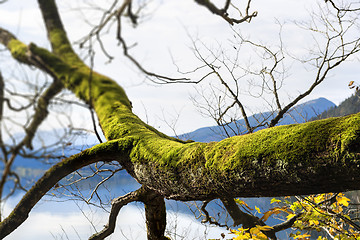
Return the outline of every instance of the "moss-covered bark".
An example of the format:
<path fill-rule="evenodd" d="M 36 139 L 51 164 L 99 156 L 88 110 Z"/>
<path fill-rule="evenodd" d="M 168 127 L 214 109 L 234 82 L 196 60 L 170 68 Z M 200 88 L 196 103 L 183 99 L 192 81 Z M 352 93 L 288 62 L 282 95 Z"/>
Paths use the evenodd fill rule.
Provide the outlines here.
<path fill-rule="evenodd" d="M 7 46 L 12 53 L 14 58 L 24 62 L 29 62 L 28 56 L 33 55 L 41 59 L 56 76 L 63 81 L 63 84 L 85 102 L 92 101 L 104 134 L 108 140 L 122 139 L 126 138 L 131 140 L 131 150 L 128 157 L 129 162 L 121 162 L 127 169 L 129 173 L 141 183 L 169 198 L 187 200 L 216 198 L 224 195 L 236 197 L 265 196 L 305 194 L 328 191 L 341 191 L 353 189 L 357 189 L 357 183 L 360 179 L 359 168 L 359 137 L 360 115 L 329 119 L 302 124 L 276 127 L 264 130 L 251 134 L 229 138 L 217 143 L 185 143 L 166 136 L 143 122 L 131 112 L 131 104 L 124 91 L 115 81 L 97 73 L 93 73 L 89 88 L 90 69 L 80 62 L 68 61 L 65 55 L 61 58 L 44 49 L 38 47 L 32 44 L 28 47 L 17 40 L 12 40 Z M 91 88 L 91 98 L 89 94 Z"/>

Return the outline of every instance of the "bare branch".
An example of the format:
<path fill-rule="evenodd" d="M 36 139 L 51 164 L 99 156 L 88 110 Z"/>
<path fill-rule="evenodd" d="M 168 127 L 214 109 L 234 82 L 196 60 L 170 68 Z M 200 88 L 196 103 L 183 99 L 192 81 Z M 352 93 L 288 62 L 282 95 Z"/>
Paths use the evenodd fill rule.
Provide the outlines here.
<path fill-rule="evenodd" d="M 50 103 L 50 100 L 56 95 L 63 89 L 63 85 L 59 80 L 55 79 L 54 80 L 53 82 L 49 87 L 40 97 L 37 102 L 37 105 L 35 109 L 35 113 L 34 115 L 31 123 L 25 130 L 27 134 L 25 139 L 23 139 L 23 144 L 27 147 L 31 149 L 32 149 L 32 145 L 31 142 L 40 124 L 44 121 L 48 114 L 48 110 L 47 109 Z"/>
<path fill-rule="evenodd" d="M 186 78 L 172 78 L 164 75 L 160 75 L 156 73 L 146 70 L 133 56 L 129 54 L 129 49 L 125 41 L 122 37 L 123 36 L 118 36 L 118 40 L 119 40 L 123 48 L 123 53 L 138 69 L 149 77 L 153 82 L 161 84 L 176 83 L 197 83 L 197 81 L 190 81 L 190 79 Z"/>
<path fill-rule="evenodd" d="M 234 221 L 234 226 L 237 226 L 241 224 L 244 228 L 251 228 L 257 226 L 255 225 L 266 226 L 266 224 L 261 220 L 255 216 L 252 215 L 244 212 L 240 210 L 233 198 L 221 198 L 221 200 L 225 207 L 228 212 Z M 264 234 L 271 239 L 277 239 L 274 232 L 270 231 L 263 231 Z"/>
<path fill-rule="evenodd" d="M 258 13 L 255 11 L 249 15 L 249 11 L 251 0 L 248 0 L 246 9 L 245 16 L 240 16 L 240 18 L 235 18 L 229 17 L 228 9 L 231 4 L 231 0 L 226 0 L 225 5 L 223 9 L 219 9 L 215 4 L 208 0 L 193 0 L 197 3 L 205 7 L 212 13 L 221 17 L 231 25 L 238 24 L 245 22 L 249 22 L 253 19 L 252 18 L 256 17 Z"/>
<path fill-rule="evenodd" d="M 226 229 L 230 229 L 228 228 L 230 227 L 225 224 L 221 224 L 212 217 L 211 217 L 209 213 L 206 209 L 207 206 L 210 202 L 210 200 L 205 200 L 207 201 L 203 201 L 203 203 L 200 209 L 200 210 L 204 215 L 205 217 L 202 221 L 202 223 L 207 223 L 220 227 L 226 227 Z"/>
<path fill-rule="evenodd" d="M 142 186 L 141 188 L 135 191 L 129 193 L 123 196 L 113 199 L 112 204 L 111 211 L 110 213 L 108 222 L 101 231 L 94 234 L 88 239 L 91 240 L 98 240 L 103 239 L 107 237 L 113 233 L 116 225 L 116 220 L 119 213 L 122 207 L 132 202 L 139 201 L 143 198 L 144 198 L 144 194 L 147 194 L 147 191 Z"/>
<path fill-rule="evenodd" d="M 358 5 L 358 3 L 351 3 L 346 6 L 339 6 L 332 0 L 325 0 L 325 2 L 329 2 L 333 8 L 337 10 L 339 13 L 344 12 L 355 12 L 360 11 L 360 7 L 354 7 L 352 6 L 353 4 Z"/>
<path fill-rule="evenodd" d="M 0 223 L 0 238 L 3 238 L 12 232 L 26 220 L 30 211 L 39 200 L 64 177 L 73 172 L 83 167 L 99 161 L 112 161 L 117 158 L 118 154 L 117 151 L 110 153 L 106 148 L 101 150 L 101 149 L 104 144 L 109 145 L 109 143 L 105 143 L 86 150 L 61 161 L 49 169 L 24 196 L 13 210 L 11 214 Z M 116 140 L 112 143 L 118 142 Z M 94 149 L 100 150 L 98 152 Z"/>

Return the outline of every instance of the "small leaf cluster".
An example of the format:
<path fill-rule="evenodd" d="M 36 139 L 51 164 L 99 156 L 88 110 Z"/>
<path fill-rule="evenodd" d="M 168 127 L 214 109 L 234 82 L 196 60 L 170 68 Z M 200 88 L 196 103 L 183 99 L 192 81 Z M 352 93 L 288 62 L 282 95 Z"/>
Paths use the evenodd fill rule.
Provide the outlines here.
<path fill-rule="evenodd" d="M 262 231 L 271 230 L 272 227 L 268 226 L 262 226 L 258 225 L 254 227 L 249 229 L 250 228 L 243 229 L 245 228 L 240 228 L 236 230 L 231 230 L 231 232 L 237 236 L 232 239 L 239 240 L 246 240 L 250 239 L 259 240 L 265 240 L 269 239 L 267 237 Z"/>
<path fill-rule="evenodd" d="M 280 199 L 273 198 L 270 203 L 274 205 L 274 207 L 263 213 L 255 206 L 255 212 L 262 215 L 261 219 L 264 223 L 271 217 L 275 217 L 287 221 L 293 218 L 297 219 L 290 228 L 289 239 L 305 240 L 311 237 L 317 237 L 317 240 L 324 240 L 328 239 L 345 240 L 356 239 L 360 240 L 360 226 L 355 214 L 359 213 L 351 206 L 349 198 L 342 193 L 328 193 L 326 194 L 320 194 L 303 197 L 287 197 Z M 236 236 L 232 239 L 238 240 L 247 239 L 262 240 L 267 238 L 263 231 L 268 231 L 274 228 L 270 226 L 256 226 L 249 229 L 240 228 L 236 230 L 230 230 Z M 252 210 L 243 200 L 236 200 L 237 203 L 248 210 Z"/>

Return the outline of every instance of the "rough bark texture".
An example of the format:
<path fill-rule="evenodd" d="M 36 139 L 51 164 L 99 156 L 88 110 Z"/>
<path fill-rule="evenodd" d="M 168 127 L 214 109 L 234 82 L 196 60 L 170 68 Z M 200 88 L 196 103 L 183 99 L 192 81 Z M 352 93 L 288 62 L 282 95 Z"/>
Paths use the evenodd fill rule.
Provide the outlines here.
<path fill-rule="evenodd" d="M 164 236 L 166 225 L 166 211 L 165 202 L 163 197 L 157 193 L 151 190 L 142 200 L 145 206 L 145 213 L 147 230 L 147 234 L 148 240 L 168 240 L 168 238 Z"/>

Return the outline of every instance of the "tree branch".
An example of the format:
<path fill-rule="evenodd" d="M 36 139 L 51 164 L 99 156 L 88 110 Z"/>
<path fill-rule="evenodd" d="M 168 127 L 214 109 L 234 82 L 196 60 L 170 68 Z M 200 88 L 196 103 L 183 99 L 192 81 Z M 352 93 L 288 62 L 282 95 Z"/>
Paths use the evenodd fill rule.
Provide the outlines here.
<path fill-rule="evenodd" d="M 233 198 L 221 198 L 221 200 L 234 222 L 234 226 L 242 225 L 244 229 L 245 228 L 249 228 L 250 229 L 258 225 L 262 226 L 266 226 L 266 224 L 261 220 L 255 216 L 244 212 L 240 210 Z M 277 239 L 274 232 L 270 231 L 262 231 L 265 235 L 271 239 Z"/>
<path fill-rule="evenodd" d="M 115 160 L 119 160 L 127 156 L 126 155 L 122 156 L 121 152 L 125 153 L 127 150 L 126 145 L 128 144 L 128 140 L 120 140 L 116 141 L 112 141 L 101 144 L 65 159 L 55 165 L 45 172 L 45 173 L 24 196 L 13 210 L 8 217 L 3 220 L 0 224 L 0 239 L 4 238 L 24 222 L 27 218 L 30 211 L 41 198 L 64 177 L 73 172 L 83 167 L 99 161 L 108 162 Z M 117 148 L 121 146 L 121 149 Z"/>
<path fill-rule="evenodd" d="M 166 208 L 165 204 L 164 197 L 160 195 L 156 192 L 152 190 L 147 190 L 146 194 L 144 194 L 141 200 L 145 206 L 145 212 L 147 232 L 147 239 L 150 240 L 171 240 L 164 236 L 165 231 L 166 227 Z"/>
<path fill-rule="evenodd" d="M 50 41 L 52 48 L 54 54 L 67 60 L 78 63 L 83 63 L 78 56 L 74 51 L 68 38 L 60 17 L 55 1 L 56 0 L 37 0 L 43 17 L 47 32 L 49 41 Z"/>
<path fill-rule="evenodd" d="M 225 5 L 223 9 L 218 8 L 215 4 L 208 0 L 193 0 L 197 3 L 205 7 L 212 13 L 221 17 L 231 25 L 238 24 L 245 22 L 250 22 L 253 18 L 257 16 L 257 12 L 256 11 L 251 14 L 249 14 L 249 9 L 251 1 L 252 0 L 248 0 L 248 2 L 246 10 L 246 15 L 241 18 L 237 18 L 239 19 L 229 17 L 229 15 L 227 11 L 231 3 L 231 0 L 226 0 Z"/>
<path fill-rule="evenodd" d="M 148 240 L 168 240 L 168 238 L 164 236 L 166 224 L 166 214 L 165 203 L 163 197 L 151 190 L 145 187 L 141 187 L 141 188 L 135 191 L 129 193 L 123 196 L 117 198 L 112 201 L 112 206 L 108 222 L 101 231 L 92 235 L 88 240 L 98 240 L 103 239 L 107 237 L 113 233 L 115 228 L 116 223 L 116 219 L 122 207 L 130 203 L 135 201 L 139 201 L 145 204 L 145 213 L 147 229 L 147 234 Z"/>
<path fill-rule="evenodd" d="M 128 204 L 129 203 L 136 201 L 140 201 L 141 198 L 147 193 L 145 189 L 142 186 L 141 188 L 135 191 L 129 193 L 123 196 L 117 198 L 113 200 L 108 222 L 101 231 L 94 234 L 88 239 L 91 240 L 98 240 L 103 239 L 110 235 L 114 232 L 117 217 L 122 207 Z"/>
<path fill-rule="evenodd" d="M 302 214 L 300 213 L 298 214 L 297 214 L 286 221 L 273 226 L 272 225 L 272 229 L 269 231 L 275 232 L 273 233 L 279 232 L 283 230 L 285 230 L 292 227 L 292 226 L 295 222 Z"/>
<path fill-rule="evenodd" d="M 21 148 L 25 146 L 32 149 L 32 140 L 40 124 L 44 121 L 48 114 L 47 108 L 51 99 L 63 89 L 63 84 L 58 80 L 56 78 L 46 91 L 42 94 L 38 100 L 34 115 L 29 126 L 25 130 L 26 133 L 25 136 L 20 143 L 16 145 L 12 151 L 12 154 L 8 161 L 6 161 L 0 180 L 0 200 L 2 197 L 3 189 L 8 178 L 9 174 L 11 174 L 11 169 L 14 162 Z M 0 147 L 4 150 L 3 144 L 1 139 L 1 143 Z"/>
<path fill-rule="evenodd" d="M 40 97 L 37 102 L 37 105 L 35 109 L 35 113 L 32 120 L 30 125 L 25 129 L 26 133 L 26 137 L 22 141 L 25 146 L 31 149 L 32 149 L 32 140 L 38 128 L 43 121 L 44 121 L 48 114 L 48 110 L 47 110 L 51 99 L 57 95 L 63 89 L 63 85 L 60 80 L 56 79 L 55 79 L 49 87 Z"/>

